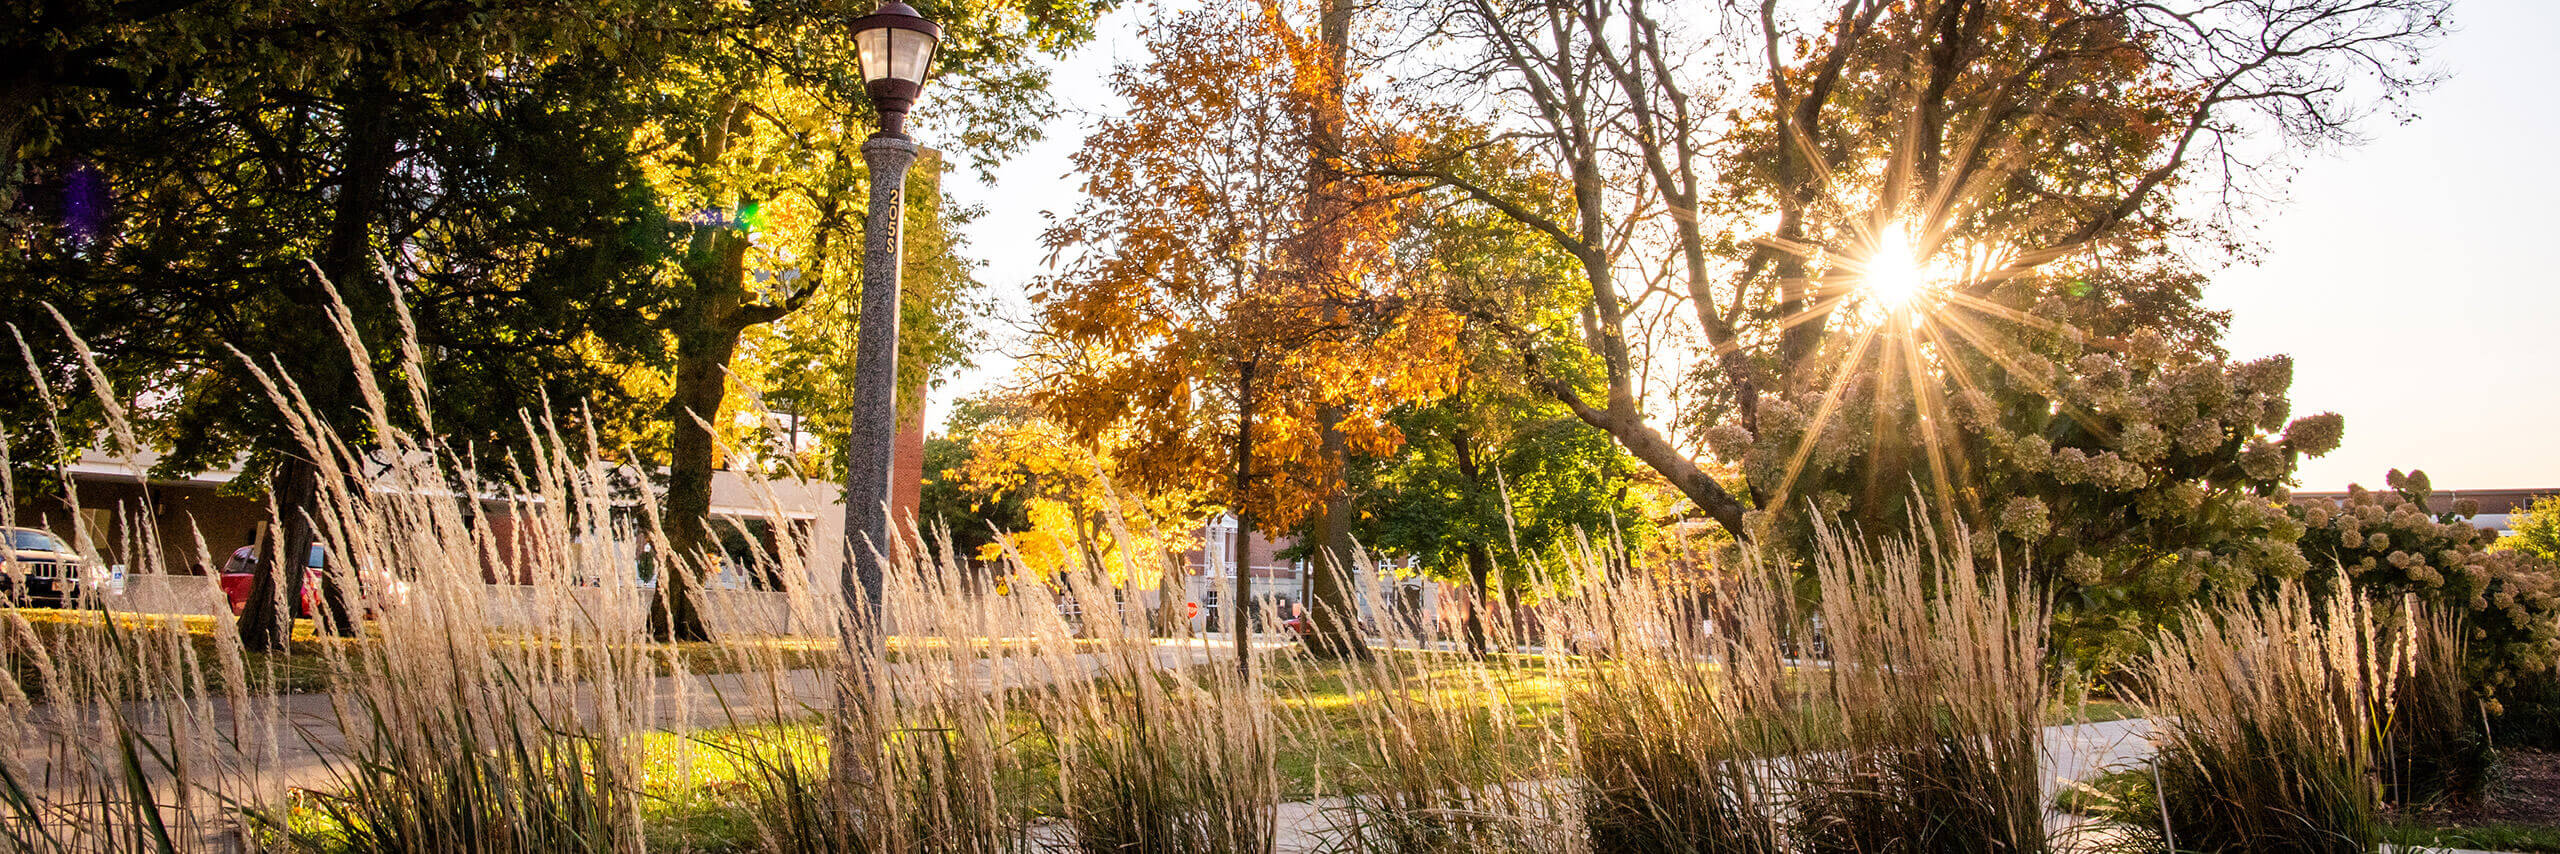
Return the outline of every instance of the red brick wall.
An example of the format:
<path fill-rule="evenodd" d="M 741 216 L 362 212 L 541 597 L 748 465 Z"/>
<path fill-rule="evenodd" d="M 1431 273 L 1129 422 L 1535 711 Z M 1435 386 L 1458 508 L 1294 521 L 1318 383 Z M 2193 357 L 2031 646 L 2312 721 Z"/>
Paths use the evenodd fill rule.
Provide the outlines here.
<path fill-rule="evenodd" d="M 919 511 L 927 405 L 926 389 L 919 387 L 901 407 L 899 428 L 895 439 L 890 502 L 893 524 L 910 539 L 911 547 L 920 542 L 911 523 Z"/>

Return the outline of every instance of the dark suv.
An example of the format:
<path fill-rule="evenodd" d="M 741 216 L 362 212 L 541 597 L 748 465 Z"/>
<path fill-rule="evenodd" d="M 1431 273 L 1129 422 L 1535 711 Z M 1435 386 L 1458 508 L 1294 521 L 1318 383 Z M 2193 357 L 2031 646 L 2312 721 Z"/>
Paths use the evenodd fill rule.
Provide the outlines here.
<path fill-rule="evenodd" d="M 69 545 L 45 530 L 19 527 L 0 528 L 0 600 L 7 603 L 64 606 L 76 604 L 99 582 L 94 568 Z"/>

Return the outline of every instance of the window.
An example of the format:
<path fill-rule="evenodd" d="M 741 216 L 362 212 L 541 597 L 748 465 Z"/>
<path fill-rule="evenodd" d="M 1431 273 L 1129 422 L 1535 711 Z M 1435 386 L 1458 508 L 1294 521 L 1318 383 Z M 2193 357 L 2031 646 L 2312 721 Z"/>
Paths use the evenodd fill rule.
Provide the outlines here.
<path fill-rule="evenodd" d="M 41 531 L 25 529 L 10 530 L 10 548 L 14 550 L 37 551 L 68 552 L 73 551 L 70 547 L 48 533 Z"/>
<path fill-rule="evenodd" d="M 1236 523 L 1233 517 L 1223 516 L 1209 522 L 1204 529 L 1204 546 L 1203 551 L 1204 563 L 1203 574 L 1216 578 L 1232 568 L 1232 544 Z"/>

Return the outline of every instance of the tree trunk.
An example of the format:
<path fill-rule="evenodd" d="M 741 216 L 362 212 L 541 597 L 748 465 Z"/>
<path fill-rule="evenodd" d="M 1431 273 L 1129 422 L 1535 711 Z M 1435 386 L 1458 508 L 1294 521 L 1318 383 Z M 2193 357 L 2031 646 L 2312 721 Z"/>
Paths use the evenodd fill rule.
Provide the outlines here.
<path fill-rule="evenodd" d="M 1482 611 L 1486 608 L 1487 589 L 1491 579 L 1493 564 L 1489 548 L 1479 541 L 1469 545 L 1466 550 L 1469 579 L 1466 601 L 1465 625 L 1464 629 L 1467 652 L 1472 658 L 1483 659 L 1489 654 L 1487 634 Z"/>
<path fill-rule="evenodd" d="M 393 283 L 381 280 L 375 264 L 371 234 L 397 154 L 390 91 L 377 75 L 352 99 L 346 118 L 349 132 L 333 223 L 319 263 L 352 318 L 366 353 L 378 342 L 382 301 L 373 295 L 386 292 Z M 339 577 L 354 571 L 343 545 L 329 552 L 319 577 L 321 601 L 313 616 L 321 633 L 352 637 L 355 629 Z M 382 402 L 359 400 L 355 373 L 371 371 L 370 359 L 351 358 L 350 371 L 321 384 L 324 391 L 311 397 L 323 422 L 338 428 L 339 436 L 350 439 L 364 431 L 347 429 L 339 420 Z M 317 540 L 311 513 L 317 513 L 318 478 L 325 473 L 312 469 L 312 490 L 301 512 L 289 513 L 285 523 L 290 588 L 294 591 L 289 604 L 299 608 L 309 565 L 310 548 Z M 356 471 L 343 473 L 350 494 L 361 494 L 366 486 Z M 387 437 L 376 437 L 372 447 Z M 313 309 L 328 310 L 315 302 Z"/>
<path fill-rule="evenodd" d="M 1344 415 L 1338 406 L 1325 405 L 1319 413 L 1323 463 L 1332 469 L 1322 514 L 1311 528 L 1305 644 L 1313 654 L 1328 658 L 1367 658 L 1369 651 L 1357 625 L 1359 610 L 1352 586 L 1355 569 L 1350 526 L 1353 512 L 1345 473 L 1350 455 L 1339 425 Z M 1347 206 L 1339 190 L 1344 170 L 1335 160 L 1345 119 L 1344 84 L 1351 26 L 1356 7 L 1348 0 L 1323 0 L 1319 9 L 1318 34 L 1322 50 L 1322 89 L 1311 115 L 1306 171 L 1306 224 L 1314 238 L 1302 241 L 1302 268 L 1328 292 L 1342 290 L 1342 233 L 1336 223 Z M 1327 322 L 1343 326 L 1339 308 L 1327 308 Z"/>
<path fill-rule="evenodd" d="M 1582 421 L 1609 434 L 1633 456 L 1655 470 L 1710 517 L 1738 539 L 1750 539 L 1743 518 L 1747 508 L 1708 473 L 1654 428 L 1631 406 L 1604 410 L 1592 407 L 1558 381 L 1548 381 L 1552 396 L 1567 405 Z"/>
<path fill-rule="evenodd" d="M 1480 531 L 1476 540 L 1467 544 L 1466 553 L 1470 583 L 1467 598 L 1466 630 L 1468 651 L 1473 657 L 1482 658 L 1488 654 L 1482 613 L 1493 568 L 1491 549 Z M 1488 486 L 1477 461 L 1470 431 L 1462 428 L 1452 432 L 1450 439 L 1455 464 L 1480 510 Z M 1480 518 L 1468 520 L 1489 527 L 1495 520 L 1481 517 L 1491 514 L 1474 514 Z"/>
<path fill-rule="evenodd" d="M 360 350 L 371 342 L 379 301 L 371 297 L 390 283 L 373 281 L 371 232 L 380 212 L 385 184 L 398 158 L 390 92 L 377 76 L 358 75 L 369 82 L 348 96 L 341 164 L 329 226 L 317 264 L 356 324 Z M 285 651 L 304 592 L 308 555 L 317 535 L 313 523 L 319 506 L 321 467 L 310 459 L 326 453 L 326 448 L 293 448 L 287 433 L 284 460 L 269 476 L 272 507 L 282 534 L 269 540 L 270 552 L 261 563 L 239 631 L 245 648 L 265 652 Z M 315 281 L 286 288 L 295 315 L 269 343 L 273 354 L 293 353 L 309 360 L 310 371 L 294 381 L 319 422 L 354 447 L 365 448 L 364 430 L 350 429 L 350 419 L 370 403 L 357 398 L 355 372 L 371 370 L 370 361 L 355 353 L 325 319 L 336 312 L 329 291 Z M 322 631 L 352 635 L 352 621 L 332 573 L 322 573 L 323 598 L 334 605 L 323 607 Z M 351 480 L 350 487 L 360 491 L 365 485 Z"/>
<path fill-rule="evenodd" d="M 287 603 L 298 601 L 301 584 L 298 570 L 289 578 L 281 574 L 284 567 L 300 567 L 301 559 L 286 560 L 286 556 L 294 554 L 291 534 L 261 537 L 265 550 L 257 556 L 249 598 L 237 623 L 244 650 L 259 652 L 285 652 L 291 636 L 293 605 L 279 602 L 280 584 Z M 316 470 L 308 463 L 290 456 L 269 475 L 270 513 L 284 524 L 275 527 L 280 533 L 298 527 L 301 531 L 302 548 L 306 554 L 310 539 L 309 526 L 291 524 L 315 501 L 317 482 Z"/>
<path fill-rule="evenodd" d="M 1250 510 L 1250 486 L 1253 475 L 1253 433 L 1256 363 L 1248 358 L 1239 366 L 1239 418 L 1235 452 L 1236 464 L 1230 503 L 1237 519 L 1237 527 L 1232 536 L 1231 559 L 1234 566 L 1233 597 L 1228 609 L 1235 642 L 1238 670 L 1247 680 L 1252 677 L 1250 646 L 1252 625 L 1251 571 L 1249 549 L 1253 520 Z"/>
<path fill-rule="evenodd" d="M 694 292 L 675 313 L 676 365 L 671 396 L 664 413 L 672 428 L 667 488 L 662 500 L 662 521 L 670 552 L 660 571 L 658 595 L 652 600 L 649 622 L 653 636 L 661 641 L 707 641 L 711 637 L 699 611 L 697 578 L 710 570 L 710 492 L 716 457 L 715 421 L 725 400 L 728 367 L 745 328 L 734 319 L 744 296 L 743 257 L 747 244 L 745 233 L 720 225 L 697 226 L 684 267 Z"/>
<path fill-rule="evenodd" d="M 1339 428 L 1340 410 L 1328 405 L 1320 412 L 1321 454 L 1334 470 L 1323 511 L 1312 531 L 1308 581 L 1309 629 L 1303 638 L 1310 652 L 1320 657 L 1366 659 L 1370 653 L 1358 626 L 1359 608 L 1353 587 L 1356 569 L 1352 531 L 1353 509 L 1343 471 L 1349 464 L 1347 443 Z"/>
<path fill-rule="evenodd" d="M 1154 616 L 1154 637 L 1187 637 L 1188 620 L 1185 607 L 1187 596 L 1179 560 L 1173 554 L 1160 552 L 1158 556 L 1160 569 L 1157 581 L 1158 601 Z"/>

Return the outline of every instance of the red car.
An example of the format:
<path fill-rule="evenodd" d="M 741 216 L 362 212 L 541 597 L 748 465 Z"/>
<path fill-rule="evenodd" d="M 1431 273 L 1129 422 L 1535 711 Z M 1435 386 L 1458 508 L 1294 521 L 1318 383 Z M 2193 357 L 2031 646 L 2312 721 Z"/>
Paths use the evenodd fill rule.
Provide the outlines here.
<path fill-rule="evenodd" d="M 242 546 L 226 562 L 219 583 L 235 616 L 244 611 L 252 595 L 257 559 L 254 546 Z M 302 593 L 295 609 L 295 617 L 309 617 L 319 606 L 327 560 L 325 547 L 316 543 L 311 548 L 305 567 Z M 376 588 L 395 597 L 406 593 L 406 585 L 401 583 L 377 584 L 360 571 L 358 598 L 364 600 L 360 611 L 367 620 L 376 616 L 371 594 Z"/>

